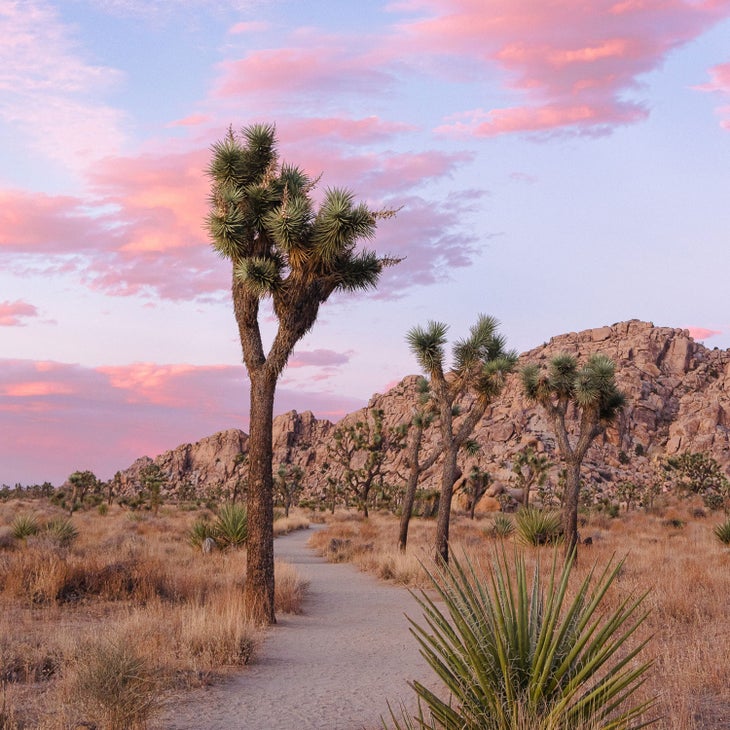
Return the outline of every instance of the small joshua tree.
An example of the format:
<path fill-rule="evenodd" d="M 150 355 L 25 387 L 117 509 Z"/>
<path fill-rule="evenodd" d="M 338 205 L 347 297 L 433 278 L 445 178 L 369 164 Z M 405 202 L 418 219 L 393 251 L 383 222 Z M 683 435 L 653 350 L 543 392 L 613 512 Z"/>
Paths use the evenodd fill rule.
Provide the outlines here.
<path fill-rule="evenodd" d="M 428 378 L 434 404 L 438 413 L 440 440 L 437 450 L 443 454 L 440 497 L 436 535 L 436 558 L 448 562 L 449 526 L 454 483 L 458 477 L 457 460 L 458 451 L 466 442 L 489 405 L 501 392 L 506 374 L 512 371 L 516 362 L 516 353 L 506 351 L 506 339 L 498 331 L 498 321 L 492 317 L 480 315 L 467 338 L 457 341 L 453 348 L 453 366 L 447 371 L 445 348 L 447 324 L 432 321 L 424 328 L 416 326 L 407 333 L 407 342 Z M 472 405 L 460 420 L 456 420 L 460 413 L 460 404 L 468 394 L 473 398 Z"/>
<path fill-rule="evenodd" d="M 562 506 L 563 526 L 565 538 L 566 556 L 572 554 L 578 540 L 577 520 L 581 486 L 580 471 L 583 460 L 592 442 L 617 416 L 625 401 L 625 395 L 618 389 L 615 379 L 615 365 L 609 358 L 599 354 L 592 355 L 583 367 L 579 368 L 577 361 L 571 354 L 560 354 L 550 360 L 547 370 L 542 370 L 538 365 L 529 365 L 522 369 L 523 388 L 528 398 L 536 402 L 546 411 L 556 437 L 560 454 L 566 468 L 566 481 Z M 568 419 L 571 413 L 575 413 L 578 430 L 577 438 L 570 440 Z"/>

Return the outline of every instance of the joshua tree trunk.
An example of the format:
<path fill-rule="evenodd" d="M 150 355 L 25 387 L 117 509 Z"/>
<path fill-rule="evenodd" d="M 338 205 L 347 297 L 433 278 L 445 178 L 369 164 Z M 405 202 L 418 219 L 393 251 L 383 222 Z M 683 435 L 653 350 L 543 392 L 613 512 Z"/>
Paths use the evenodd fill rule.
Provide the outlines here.
<path fill-rule="evenodd" d="M 265 371 L 250 374 L 251 386 L 249 452 L 251 456 L 249 468 L 249 487 L 247 495 L 248 528 L 247 567 L 244 601 L 248 614 L 258 623 L 275 623 L 274 600 L 274 556 L 269 547 L 273 542 L 273 479 L 271 467 L 273 454 L 272 435 L 273 411 L 276 378 Z"/>
<path fill-rule="evenodd" d="M 437 521 L 436 538 L 436 560 L 442 559 L 446 564 L 449 559 L 449 536 L 450 516 L 453 491 L 453 486 L 457 478 L 457 448 L 447 448 L 445 452 Z"/>
<path fill-rule="evenodd" d="M 566 462 L 566 482 L 562 505 L 562 521 L 564 534 L 566 558 L 572 554 L 578 543 L 577 519 L 580 489 L 580 470 L 581 462 L 574 459 Z"/>

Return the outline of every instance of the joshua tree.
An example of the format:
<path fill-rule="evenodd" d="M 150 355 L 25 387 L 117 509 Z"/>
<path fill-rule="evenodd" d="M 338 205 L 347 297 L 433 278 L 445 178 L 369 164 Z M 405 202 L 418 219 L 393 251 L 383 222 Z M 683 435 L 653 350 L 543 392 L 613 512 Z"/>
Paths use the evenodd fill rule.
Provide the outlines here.
<path fill-rule="evenodd" d="M 486 492 L 488 488 L 491 478 L 490 474 L 476 465 L 474 465 L 467 476 L 461 481 L 460 488 L 468 497 L 469 515 L 472 520 L 475 518 L 476 505 Z"/>
<path fill-rule="evenodd" d="M 72 487 L 71 495 L 69 505 L 69 516 L 71 516 L 77 507 L 83 503 L 86 496 L 90 491 L 93 492 L 99 488 L 99 481 L 93 472 L 86 470 L 84 471 L 76 471 L 69 476 L 67 481 Z"/>
<path fill-rule="evenodd" d="M 516 455 L 512 466 L 512 470 L 517 487 L 523 490 L 522 505 L 528 508 L 531 489 L 533 485 L 539 487 L 543 486 L 546 481 L 550 460 L 547 456 L 539 454 L 532 445 L 528 445 Z"/>
<path fill-rule="evenodd" d="M 404 434 L 403 428 L 386 429 L 383 422 L 384 412 L 380 409 L 371 409 L 363 419 L 353 424 L 339 426 L 335 431 L 328 449 L 329 464 L 335 464 L 342 469 L 342 483 L 347 493 L 352 497 L 365 518 L 369 517 L 369 502 L 371 489 L 384 486 L 383 467 L 389 452 L 401 447 Z"/>
<path fill-rule="evenodd" d="M 407 342 L 422 368 L 428 376 L 434 404 L 438 411 L 440 442 L 437 450 L 443 454 L 440 496 L 436 536 L 436 558 L 448 562 L 448 543 L 451 506 L 454 484 L 457 478 L 457 455 L 460 447 L 464 445 L 491 402 L 502 390 L 506 373 L 511 372 L 516 362 L 516 353 L 507 351 L 505 338 L 497 333 L 498 321 L 491 317 L 480 314 L 477 321 L 471 328 L 469 337 L 456 342 L 453 347 L 453 366 L 446 372 L 445 351 L 447 325 L 432 320 L 425 328 L 414 327 L 407 334 Z M 458 421 L 460 401 L 470 393 L 474 401 L 464 416 Z"/>
<path fill-rule="evenodd" d="M 300 495 L 303 487 L 302 482 L 304 472 L 301 466 L 281 463 L 278 468 L 275 483 L 276 495 L 283 505 L 286 517 L 288 517 L 292 504 Z"/>
<path fill-rule="evenodd" d="M 316 211 L 310 195 L 316 183 L 297 167 L 278 163 L 274 125 L 251 125 L 236 134 L 232 131 L 212 148 L 212 159 L 207 172 L 212 180 L 211 209 L 207 223 L 213 245 L 217 253 L 231 261 L 233 307 L 250 384 L 249 486 L 247 496 L 249 526 L 245 603 L 251 615 L 262 623 L 274 623 L 273 486 L 272 461 L 272 430 L 274 397 L 277 382 L 295 345 L 314 325 L 321 305 L 336 291 L 352 292 L 374 288 L 384 267 L 397 263 L 395 259 L 378 257 L 373 251 L 356 249 L 358 241 L 374 237 L 378 217 L 392 215 L 392 211 L 372 212 L 365 204 L 356 204 L 350 191 L 329 188 Z M 261 300 L 270 296 L 277 326 L 268 354 L 265 350 L 259 319 Z"/>
<path fill-rule="evenodd" d="M 561 457 L 565 464 L 565 488 L 562 501 L 562 518 L 565 541 L 566 557 L 571 555 L 578 541 L 577 518 L 581 484 L 580 469 L 587 450 L 593 441 L 617 416 L 625 401 L 625 396 L 616 385 L 614 363 L 602 354 L 593 354 L 583 367 L 579 369 L 577 360 L 570 354 L 559 354 L 551 359 L 545 372 L 533 363 L 522 369 L 522 379 L 525 395 L 544 408 L 553 427 Z M 568 424 L 569 410 L 574 413 L 578 428 L 577 438 L 571 443 Z"/>
<path fill-rule="evenodd" d="M 167 480 L 161 467 L 153 461 L 151 461 L 143 467 L 140 473 L 140 480 L 143 492 L 148 499 L 151 508 L 156 517 L 163 500 L 162 493 L 162 488 L 167 485 Z"/>
<path fill-rule="evenodd" d="M 431 398 L 431 394 L 428 381 L 421 377 L 417 384 L 418 399 L 413 411 L 411 422 L 408 426 L 408 435 L 405 456 L 405 460 L 408 474 L 401 515 L 398 546 L 401 553 L 406 551 L 409 525 L 413 509 L 418 482 L 422 473 L 433 465 L 440 455 L 439 450 L 434 450 L 430 456 L 421 463 L 420 454 L 423 433 L 432 423 L 436 415 Z"/>

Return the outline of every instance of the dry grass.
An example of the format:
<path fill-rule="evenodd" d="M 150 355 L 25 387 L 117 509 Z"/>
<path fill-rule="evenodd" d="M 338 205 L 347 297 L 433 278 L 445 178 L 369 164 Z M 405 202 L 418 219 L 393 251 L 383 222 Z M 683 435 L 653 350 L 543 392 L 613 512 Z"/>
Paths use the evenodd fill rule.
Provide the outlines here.
<path fill-rule="evenodd" d="M 660 730 L 718 730 L 730 727 L 730 609 L 730 550 L 716 539 L 712 532 L 713 521 L 694 516 L 691 507 L 678 505 L 664 514 L 632 513 L 613 520 L 598 515 L 581 528 L 582 538 L 591 537 L 594 544 L 581 547 L 575 579 L 582 578 L 595 562 L 604 566 L 613 556 L 628 557 L 614 589 L 607 598 L 610 608 L 631 593 L 650 591 L 645 603 L 652 610 L 640 633 L 654 636 L 646 652 L 656 660 L 646 684 L 640 691 L 643 697 L 658 696 L 655 714 L 663 716 L 654 727 Z M 416 587 L 427 585 L 420 563 L 429 564 L 432 559 L 435 523 L 414 519 L 410 530 L 408 553 L 403 557 L 397 550 L 398 523 L 395 517 L 378 515 L 367 521 L 332 520 L 328 528 L 314 535 L 311 543 L 331 560 L 349 561 L 378 577 Z M 515 537 L 502 540 L 492 537 L 491 518 L 473 521 L 455 515 L 451 530 L 451 550 L 458 555 L 465 553 L 473 560 L 486 565 L 502 543 L 510 550 Z M 539 555 L 544 569 L 551 560 L 551 548 L 525 548 L 528 561 L 534 565 Z"/>
<path fill-rule="evenodd" d="M 166 691 L 211 683 L 233 668 L 252 662 L 262 634 L 244 613 L 242 589 L 245 578 L 245 550 L 234 550 L 204 555 L 187 544 L 188 530 L 199 514 L 165 509 L 156 517 L 112 508 L 106 516 L 93 512 L 76 513 L 72 521 L 80 536 L 67 547 L 40 535 L 19 540 L 7 537 L 0 543 L 0 728 L 43 728 L 51 730 L 76 726 L 80 722 L 95 723 L 99 729 L 144 727 Z M 299 612 L 306 586 L 290 565 L 277 563 L 277 612 Z M 19 514 L 34 514 L 44 523 L 62 513 L 45 504 L 8 502 L 0 505 L 0 533 L 8 536 L 8 528 Z"/>

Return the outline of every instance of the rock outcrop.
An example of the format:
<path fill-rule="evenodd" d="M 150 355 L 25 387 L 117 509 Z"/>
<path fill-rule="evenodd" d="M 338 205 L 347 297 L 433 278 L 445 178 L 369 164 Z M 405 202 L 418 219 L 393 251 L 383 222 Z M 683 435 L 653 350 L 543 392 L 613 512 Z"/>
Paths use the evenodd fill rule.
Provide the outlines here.
<path fill-rule="evenodd" d="M 627 404 L 618 422 L 594 442 L 584 463 L 584 479 L 604 485 L 648 476 L 654 458 L 689 451 L 709 452 L 726 470 L 730 467 L 730 351 L 711 350 L 695 342 L 686 330 L 654 326 L 650 323 L 633 320 L 599 328 L 559 336 L 520 356 L 520 364 L 545 362 L 558 352 L 572 353 L 582 360 L 597 351 L 615 360 L 618 384 L 627 395 Z M 508 482 L 513 455 L 528 443 L 549 454 L 555 454 L 555 441 L 544 414 L 523 397 L 518 374 L 510 376 L 504 392 L 486 414 L 473 435 L 483 448 L 478 457 L 465 458 L 459 465 L 465 474 L 474 462 L 489 470 L 495 482 Z M 169 493 L 181 496 L 228 496 L 241 487 L 245 476 L 246 433 L 231 429 L 162 454 L 155 459 L 169 479 Z M 328 459 L 327 445 L 336 427 L 330 421 L 317 419 L 311 412 L 299 413 L 292 411 L 274 419 L 274 467 L 283 462 L 298 464 L 305 470 L 305 492 L 315 496 L 323 492 L 325 479 L 321 470 Z M 374 394 L 367 407 L 346 416 L 341 423 L 353 423 L 364 418 L 368 409 L 382 409 L 386 430 L 409 420 L 415 403 L 417 376 L 410 375 L 385 394 Z M 392 483 L 404 483 L 404 452 L 396 452 L 391 455 L 385 471 Z M 138 475 L 147 458 L 138 460 L 122 475 L 123 491 L 138 489 Z M 424 434 L 423 456 L 435 449 L 438 437 L 434 428 Z M 437 487 L 438 463 L 423 478 L 423 487 Z M 551 478 L 557 478 L 557 463 Z"/>

